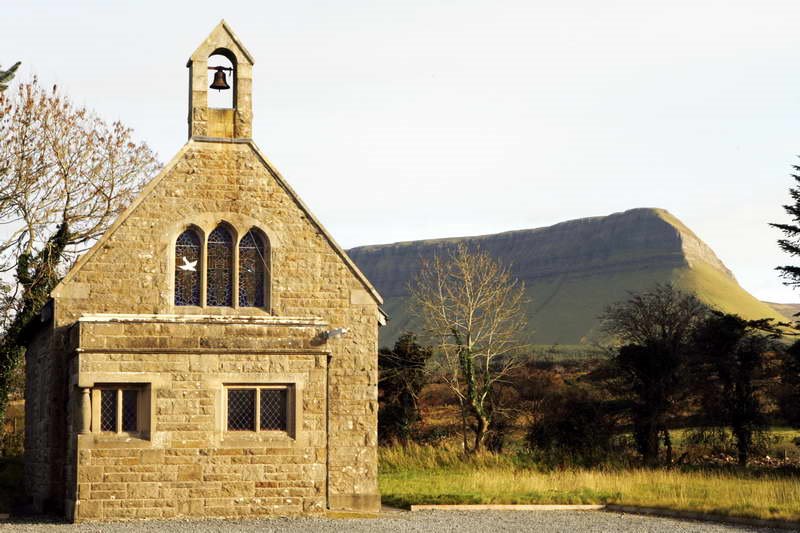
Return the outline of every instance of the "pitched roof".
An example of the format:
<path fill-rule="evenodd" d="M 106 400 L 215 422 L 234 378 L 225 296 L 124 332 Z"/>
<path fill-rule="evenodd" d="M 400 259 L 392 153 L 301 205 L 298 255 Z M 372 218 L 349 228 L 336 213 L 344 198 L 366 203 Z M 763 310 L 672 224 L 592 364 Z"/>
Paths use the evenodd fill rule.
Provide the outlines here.
<path fill-rule="evenodd" d="M 197 59 L 199 57 L 207 58 L 210 52 L 214 50 L 208 50 L 206 44 L 211 41 L 218 41 L 217 36 L 223 32 L 227 34 L 240 50 L 251 65 L 255 63 L 253 57 L 250 53 L 244 46 L 241 41 L 236 35 L 224 19 L 223 18 L 218 24 L 210 33 L 206 39 L 200 44 L 190 56 L 189 63 L 191 63 L 193 59 Z"/>

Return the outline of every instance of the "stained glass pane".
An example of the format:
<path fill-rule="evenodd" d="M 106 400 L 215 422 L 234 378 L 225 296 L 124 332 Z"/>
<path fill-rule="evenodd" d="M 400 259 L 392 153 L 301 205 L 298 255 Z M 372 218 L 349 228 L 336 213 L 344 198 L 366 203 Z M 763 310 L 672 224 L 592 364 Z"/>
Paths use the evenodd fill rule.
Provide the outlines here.
<path fill-rule="evenodd" d="M 117 389 L 103 389 L 101 392 L 101 407 L 100 426 L 101 431 L 109 431 L 116 432 L 117 416 Z"/>
<path fill-rule="evenodd" d="M 221 226 L 215 229 L 209 236 L 207 248 L 207 306 L 232 306 L 232 275 L 233 253 L 233 241 L 231 233 L 225 228 Z"/>
<path fill-rule="evenodd" d="M 236 430 L 255 431 L 255 401 L 256 389 L 228 389 L 228 430 Z"/>
<path fill-rule="evenodd" d="M 265 430 L 280 430 L 285 431 L 287 428 L 287 389 L 260 389 L 260 429 Z"/>
<path fill-rule="evenodd" d="M 267 263 L 267 251 L 262 237 L 255 230 L 250 230 L 239 243 L 239 305 L 243 307 L 265 307 L 265 275 Z"/>
<path fill-rule="evenodd" d="M 176 239 L 175 254 L 175 305 L 180 306 L 193 305 L 200 306 L 200 254 L 201 244 L 199 236 L 193 230 L 186 230 Z"/>
<path fill-rule="evenodd" d="M 126 432 L 133 432 L 137 431 L 138 390 L 123 390 L 122 417 L 122 430 Z"/>

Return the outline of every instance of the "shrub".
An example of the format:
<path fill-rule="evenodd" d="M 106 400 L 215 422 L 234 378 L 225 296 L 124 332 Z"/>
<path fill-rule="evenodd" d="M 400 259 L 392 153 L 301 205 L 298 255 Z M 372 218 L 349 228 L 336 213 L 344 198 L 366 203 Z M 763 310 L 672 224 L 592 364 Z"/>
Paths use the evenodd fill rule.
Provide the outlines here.
<path fill-rule="evenodd" d="M 554 395 L 544 402 L 542 416 L 530 426 L 527 436 L 527 442 L 531 448 L 544 453 L 546 459 L 562 463 L 566 462 L 576 464 L 593 465 L 603 461 L 618 447 L 614 438 L 616 426 L 616 419 L 610 412 L 607 403 L 585 388 L 573 386 L 561 393 Z"/>

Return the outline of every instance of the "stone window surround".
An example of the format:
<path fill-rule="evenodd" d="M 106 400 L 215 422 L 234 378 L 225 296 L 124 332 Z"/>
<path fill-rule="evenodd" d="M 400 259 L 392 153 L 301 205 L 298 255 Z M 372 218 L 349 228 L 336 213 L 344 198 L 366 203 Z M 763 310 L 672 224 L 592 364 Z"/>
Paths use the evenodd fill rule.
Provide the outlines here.
<path fill-rule="evenodd" d="M 216 445 L 220 447 L 239 447 L 255 443 L 267 447 L 283 447 L 306 443 L 307 435 L 303 429 L 303 392 L 307 378 L 306 373 L 270 373 L 267 377 L 262 373 L 220 373 L 204 380 L 204 387 L 216 391 L 214 403 L 214 426 L 216 430 Z M 92 441 L 98 444 L 114 441 L 122 446 L 137 447 L 153 445 L 158 431 L 156 424 L 156 393 L 158 388 L 171 388 L 171 379 L 160 373 L 143 372 L 139 373 L 90 372 L 81 374 L 77 384 L 82 393 L 80 400 L 81 421 L 79 439 L 86 444 Z M 238 385 L 264 387 L 284 385 L 290 389 L 286 432 L 282 431 L 227 431 L 227 408 L 226 404 L 227 388 Z M 106 386 L 142 386 L 148 402 L 147 409 L 143 414 L 148 430 L 146 437 L 114 434 L 94 431 L 94 427 L 99 428 L 99 387 Z M 98 401 L 92 401 L 92 390 L 98 390 Z"/>
<path fill-rule="evenodd" d="M 274 276 L 274 251 L 280 244 L 273 231 L 257 220 L 237 213 L 206 213 L 187 218 L 174 224 L 168 232 L 166 246 L 167 252 L 167 279 L 164 286 L 169 288 L 169 303 L 171 312 L 198 313 L 205 313 L 223 310 L 260 310 L 275 315 L 276 300 L 272 288 Z M 233 239 L 232 285 L 233 289 L 232 306 L 207 306 L 207 240 L 210 233 L 221 224 L 231 232 Z M 239 243 L 249 230 L 258 230 L 264 240 L 267 250 L 267 257 L 264 307 L 248 307 L 244 308 L 239 306 Z M 198 267 L 200 282 L 200 306 L 177 306 L 174 301 L 176 260 L 175 253 L 175 242 L 182 233 L 188 229 L 195 230 L 201 242 L 200 261 Z"/>
<path fill-rule="evenodd" d="M 83 440 L 88 439 L 97 443 L 106 442 L 114 442 L 136 447 L 143 445 L 150 446 L 153 434 L 156 429 L 155 418 L 156 390 L 159 384 L 163 384 L 164 380 L 162 376 L 151 373 L 127 374 L 99 372 L 85 376 L 76 383 L 79 389 L 80 421 L 78 426 L 79 430 L 79 439 Z M 100 431 L 100 391 L 104 388 L 140 388 L 138 425 L 142 429 L 136 433 L 113 433 Z"/>
<path fill-rule="evenodd" d="M 308 375 L 301 373 L 274 373 L 264 374 L 244 373 L 240 374 L 232 373 L 223 373 L 206 380 L 206 385 L 210 388 L 217 391 L 215 402 L 215 426 L 221 446 L 240 446 L 255 442 L 258 442 L 267 446 L 274 445 L 278 447 L 304 441 L 306 436 L 303 430 L 303 392 Z M 287 401 L 287 431 L 266 430 L 250 431 L 228 431 L 227 426 L 227 392 L 228 388 L 271 387 L 277 386 L 287 387 L 289 391 Z"/>
<path fill-rule="evenodd" d="M 90 428 L 92 433 L 115 437 L 129 437 L 143 439 L 149 439 L 151 420 L 150 416 L 152 401 L 152 388 L 149 383 L 114 382 L 110 383 L 97 384 L 91 388 L 91 417 Z M 114 390 L 117 394 L 117 431 L 101 431 L 101 395 L 103 390 Z M 135 390 L 137 394 L 137 430 L 132 432 L 121 431 L 122 390 Z"/>

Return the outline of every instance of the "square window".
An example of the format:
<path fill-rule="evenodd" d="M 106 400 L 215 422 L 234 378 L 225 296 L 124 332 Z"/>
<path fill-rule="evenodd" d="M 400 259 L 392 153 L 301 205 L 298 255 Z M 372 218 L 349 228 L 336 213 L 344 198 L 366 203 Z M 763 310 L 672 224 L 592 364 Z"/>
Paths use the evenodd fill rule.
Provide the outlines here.
<path fill-rule="evenodd" d="M 150 404 L 148 392 L 151 388 L 138 384 L 108 384 L 98 386 L 93 390 L 92 402 L 95 406 L 92 411 L 92 431 L 96 432 L 120 434 L 143 434 L 148 432 Z"/>
<path fill-rule="evenodd" d="M 239 386 L 227 388 L 227 431 L 279 431 L 288 432 L 290 424 L 289 413 L 289 407 L 290 395 L 288 386 Z"/>

